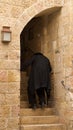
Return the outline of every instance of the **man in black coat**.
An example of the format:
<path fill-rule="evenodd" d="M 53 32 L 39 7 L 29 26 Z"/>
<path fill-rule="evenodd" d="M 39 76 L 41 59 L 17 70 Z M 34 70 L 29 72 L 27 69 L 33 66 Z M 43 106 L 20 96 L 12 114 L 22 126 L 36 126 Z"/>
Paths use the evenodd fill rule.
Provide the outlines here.
<path fill-rule="evenodd" d="M 29 103 L 31 104 L 32 108 L 35 108 L 37 103 L 36 104 L 36 99 L 35 92 L 36 92 L 39 98 L 39 102 L 42 107 L 43 107 L 46 102 L 45 99 L 45 94 L 44 90 L 46 90 L 48 94 L 49 93 L 50 93 L 51 86 L 50 85 L 50 75 L 49 75 L 52 69 L 51 68 L 50 62 L 47 57 L 46 57 L 41 53 L 35 53 L 30 60 L 26 62 L 24 68 L 25 68 L 30 65 L 31 65 L 31 70 L 28 83 L 28 95 Z"/>

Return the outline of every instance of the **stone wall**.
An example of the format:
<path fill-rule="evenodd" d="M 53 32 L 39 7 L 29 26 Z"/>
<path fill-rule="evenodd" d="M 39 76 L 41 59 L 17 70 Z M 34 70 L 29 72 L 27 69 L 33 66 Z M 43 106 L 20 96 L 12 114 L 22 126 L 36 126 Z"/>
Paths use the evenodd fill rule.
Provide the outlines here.
<path fill-rule="evenodd" d="M 24 10 L 36 2 L 38 1 L 36 0 L 25 0 L 27 1 L 22 0 L 16 1 L 18 0 L 0 0 L 0 32 L 2 31 L 2 27 L 5 26 L 9 26 L 12 33 L 12 38 L 10 44 L 2 43 L 1 38 L 1 32 L 0 35 L 0 129 L 3 130 L 18 130 L 19 128 L 19 120 L 20 102 L 20 35 L 19 30 L 16 30 L 15 27 L 15 24 L 18 19 L 22 14 Z M 14 30 L 15 28 L 15 31 Z"/>
<path fill-rule="evenodd" d="M 73 46 L 72 39 L 72 12 L 71 14 L 73 7 L 72 9 L 73 2 L 71 1 L 64 1 L 66 2 L 62 9 L 56 12 L 49 16 L 48 17 L 48 28 L 46 37 L 47 41 L 45 39 L 45 43 L 47 44 L 43 44 L 44 52 L 46 53 L 47 50 L 47 55 L 49 56 L 53 67 L 54 77 L 54 96 L 55 102 L 56 112 L 58 112 L 61 117 L 61 121 L 66 123 L 69 130 L 72 130 L 73 128 L 73 95 L 73 83 L 72 78 L 73 80 L 72 69 L 72 50 Z M 63 80 L 66 87 L 67 89 L 68 87 L 70 91 L 69 92 L 66 88 L 65 90 L 64 87 L 61 82 Z M 46 27 L 47 29 L 47 25 L 46 23 Z M 50 49 L 47 49 L 48 48 Z"/>
<path fill-rule="evenodd" d="M 60 0 L 49 0 L 29 0 L 24 2 L 24 0 L 19 0 L 19 2 L 16 0 L 0 0 L 0 31 L 1 31 L 3 26 L 9 26 L 11 31 L 12 31 L 12 39 L 10 43 L 8 44 L 2 43 L 1 38 L 1 32 L 0 34 L 0 116 L 0 129 L 5 130 L 18 130 L 19 128 L 19 121 L 20 101 L 20 34 L 23 29 L 28 22 L 36 15 L 42 15 L 41 11 L 42 12 L 47 14 L 47 16 L 42 17 L 42 18 L 45 23 L 43 22 L 43 31 L 42 35 L 44 36 L 44 40 L 42 36 L 41 41 L 42 41 L 40 46 L 41 50 L 44 54 L 50 58 L 53 69 L 54 75 L 53 73 L 54 79 L 54 95 L 56 111 L 60 116 L 62 120 L 62 122 L 66 122 L 68 124 L 69 130 L 72 130 L 73 124 L 73 116 L 72 118 L 73 110 L 73 102 L 69 94 L 62 86 L 61 81 L 64 80 L 65 85 L 70 87 L 71 92 L 73 90 L 72 81 L 73 76 L 72 69 L 72 63 L 73 54 L 72 50 L 73 46 L 73 37 L 72 33 L 73 33 L 72 29 L 73 23 L 73 16 L 72 12 L 73 8 L 73 1 L 71 0 L 64 0 L 66 1 Z M 53 12 L 50 16 L 50 13 L 55 11 L 55 9 L 60 9 L 58 8 L 62 7 L 61 9 L 54 13 Z M 39 37 L 41 35 L 37 35 L 39 39 Z"/>
<path fill-rule="evenodd" d="M 9 44 L 3 43 L 2 44 L 1 37 L 1 32 L 0 35 L 0 129 L 3 130 L 18 130 L 19 128 L 19 119 L 20 101 L 20 83 L 20 75 L 19 71 L 20 65 L 19 61 L 20 57 L 20 53 L 19 46 L 20 46 L 15 38 L 16 37 L 13 31 L 14 26 L 15 22 L 16 21 L 19 14 L 21 14 L 23 9 L 19 6 L 18 5 L 18 9 L 16 5 L 15 5 L 10 2 L 12 2 L 11 0 L 9 1 L 1 0 L 0 3 L 0 32 L 2 31 L 2 27 L 5 26 L 9 26 L 11 31 L 12 31 L 12 39 L 10 43 Z"/>
<path fill-rule="evenodd" d="M 61 122 L 66 123 L 69 130 L 73 128 L 73 116 L 72 118 L 73 110 L 73 96 L 71 99 L 72 91 L 73 93 L 72 78 L 72 34 L 72 17 L 71 13 L 72 5 L 73 3 L 68 2 L 70 1 L 64 1 L 66 2 L 62 9 L 58 9 L 60 10 L 54 12 L 49 15 L 41 15 L 38 17 L 35 18 L 37 19 L 39 18 L 38 22 L 35 22 L 33 26 L 34 37 L 31 41 L 28 42 L 28 46 L 30 46 L 34 51 L 39 50 L 45 54 L 50 60 L 52 65 L 53 71 L 53 91 L 54 103 L 56 110 L 56 112 L 60 115 L 61 119 L 60 117 Z M 69 87 L 70 91 L 67 91 L 62 84 L 61 81 L 64 81 L 64 84 L 67 86 L 65 87 Z M 31 26 L 33 24 L 32 19 L 30 22 Z M 41 24 L 41 28 L 40 26 Z M 40 45 L 39 43 L 40 41 Z M 38 46 L 39 45 L 41 46 Z"/>

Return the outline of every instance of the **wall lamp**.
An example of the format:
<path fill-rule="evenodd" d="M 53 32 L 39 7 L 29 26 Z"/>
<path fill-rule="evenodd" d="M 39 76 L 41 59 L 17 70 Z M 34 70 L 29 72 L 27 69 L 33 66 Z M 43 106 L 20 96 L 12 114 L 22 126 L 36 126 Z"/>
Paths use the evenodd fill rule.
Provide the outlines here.
<path fill-rule="evenodd" d="M 11 34 L 10 27 L 6 26 L 3 26 L 2 33 L 1 31 L 2 35 L 2 41 L 3 43 L 7 43 L 11 42 Z"/>

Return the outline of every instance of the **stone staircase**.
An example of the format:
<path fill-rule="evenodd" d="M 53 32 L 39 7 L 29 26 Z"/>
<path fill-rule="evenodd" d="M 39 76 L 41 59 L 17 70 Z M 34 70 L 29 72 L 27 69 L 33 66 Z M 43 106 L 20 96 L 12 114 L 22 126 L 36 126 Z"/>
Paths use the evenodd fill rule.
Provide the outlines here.
<path fill-rule="evenodd" d="M 43 108 L 45 109 L 38 108 L 35 110 L 33 110 L 29 108 L 21 108 L 20 113 L 20 130 L 66 130 L 65 125 L 61 124 L 59 118 L 60 117 L 56 115 L 55 112 L 54 108 Z M 25 107 L 25 106 L 23 103 L 24 107 Z"/>
<path fill-rule="evenodd" d="M 55 114 L 55 109 L 52 107 L 45 107 L 44 109 L 38 108 L 35 110 L 34 110 L 30 108 L 28 108 L 28 104 L 27 95 L 26 90 L 27 92 L 26 87 L 21 87 L 23 88 L 22 91 L 25 95 L 24 98 L 22 95 L 21 100 L 22 98 L 21 102 L 20 117 L 20 130 L 66 130 L 66 129 L 65 125 L 60 123 L 60 121 L 59 116 Z M 24 74 L 25 76 L 27 75 L 25 74 Z M 23 90 L 24 88 L 25 92 Z M 23 81 L 25 82 L 24 79 Z M 22 83 L 25 84 L 26 84 L 26 83 Z M 25 79 L 27 79 L 26 77 Z M 25 81 L 27 82 L 27 80 Z"/>

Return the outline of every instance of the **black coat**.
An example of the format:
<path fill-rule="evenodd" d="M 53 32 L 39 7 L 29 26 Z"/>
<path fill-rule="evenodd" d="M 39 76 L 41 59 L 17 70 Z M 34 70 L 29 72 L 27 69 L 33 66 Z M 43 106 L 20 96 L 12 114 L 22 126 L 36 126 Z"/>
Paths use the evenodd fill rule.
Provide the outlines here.
<path fill-rule="evenodd" d="M 35 90 L 41 87 L 48 87 L 46 88 L 50 89 L 50 78 L 49 73 L 50 73 L 52 69 L 49 61 L 48 58 L 43 55 L 44 54 L 39 53 L 35 53 L 30 60 L 26 62 L 24 67 L 26 68 L 27 66 L 31 65 L 31 70 L 28 83 L 29 87 L 33 90 Z"/>

